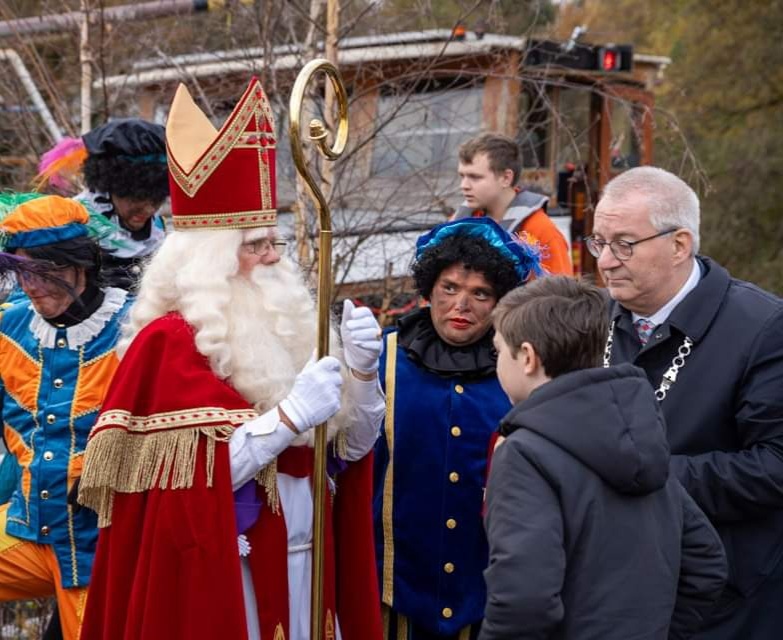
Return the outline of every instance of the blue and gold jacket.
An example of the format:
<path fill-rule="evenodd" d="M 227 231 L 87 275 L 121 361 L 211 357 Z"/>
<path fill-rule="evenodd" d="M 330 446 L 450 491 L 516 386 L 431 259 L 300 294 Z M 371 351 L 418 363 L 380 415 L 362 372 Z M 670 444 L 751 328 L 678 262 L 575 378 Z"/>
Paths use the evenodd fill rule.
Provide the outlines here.
<path fill-rule="evenodd" d="M 17 458 L 22 475 L 8 507 L 6 533 L 21 539 L 52 546 L 59 564 L 63 587 L 82 587 L 89 583 L 97 535 L 97 516 L 89 509 L 80 509 L 76 514 L 67 502 L 68 492 L 81 473 L 83 454 L 89 433 L 96 419 L 106 391 L 118 363 L 114 350 L 119 335 L 120 323 L 131 303 L 125 290 L 106 289 L 103 302 L 90 317 L 71 327 L 54 327 L 34 311 L 29 303 L 21 302 L 4 311 L 0 320 L 0 400 L 2 404 L 3 436 L 9 452 Z"/>
<path fill-rule="evenodd" d="M 432 633 L 448 636 L 482 620 L 486 593 L 482 572 L 487 567 L 488 551 L 482 518 L 488 449 L 492 435 L 511 406 L 494 373 L 494 363 L 483 376 L 455 374 L 444 376 L 427 369 L 410 351 L 397 344 L 398 332 L 387 332 L 380 373 L 387 399 L 387 415 L 375 451 L 374 510 L 376 553 L 382 602 Z"/>

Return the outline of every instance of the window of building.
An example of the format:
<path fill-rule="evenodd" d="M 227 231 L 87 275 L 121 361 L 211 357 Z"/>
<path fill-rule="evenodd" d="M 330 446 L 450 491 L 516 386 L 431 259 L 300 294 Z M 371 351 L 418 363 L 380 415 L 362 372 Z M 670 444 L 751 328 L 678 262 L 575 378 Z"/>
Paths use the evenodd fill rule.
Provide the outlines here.
<path fill-rule="evenodd" d="M 384 125 L 377 135 L 373 144 L 371 172 L 374 176 L 391 178 L 408 176 L 420 172 L 432 174 L 455 173 L 458 147 L 462 142 L 478 133 L 481 128 L 483 87 L 479 85 L 432 84 L 412 93 L 403 91 L 380 95 L 376 123 Z"/>

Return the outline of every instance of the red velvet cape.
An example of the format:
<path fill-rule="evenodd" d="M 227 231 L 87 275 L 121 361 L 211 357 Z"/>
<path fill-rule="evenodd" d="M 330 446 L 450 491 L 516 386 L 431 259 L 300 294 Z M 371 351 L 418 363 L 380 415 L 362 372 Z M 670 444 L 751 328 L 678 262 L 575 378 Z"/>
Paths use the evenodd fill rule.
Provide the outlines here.
<path fill-rule="evenodd" d="M 81 640 L 211 640 L 215 639 L 244 640 L 247 636 L 226 435 L 210 438 L 209 429 L 231 429 L 244 420 L 251 407 L 235 390 L 215 377 L 207 361 L 196 349 L 191 328 L 179 315 L 172 313 L 151 323 L 136 338 L 119 366 L 88 446 L 81 500 L 91 505 L 90 492 L 102 483 L 114 484 L 111 524 L 100 532 Z M 335 556 L 326 559 L 327 566 L 335 562 L 336 584 L 333 593 L 343 640 L 373 640 L 382 636 L 372 534 L 371 493 L 372 458 L 370 454 L 338 476 L 332 523 Z M 150 462 L 143 449 L 144 439 L 198 431 L 191 479 L 176 481 L 176 464 L 167 470 L 162 455 L 145 490 L 126 491 L 128 486 L 141 487 L 128 465 L 142 467 Z M 285 566 L 286 549 L 269 556 L 270 576 L 259 576 L 254 567 L 254 582 L 277 592 L 282 585 L 275 583 L 272 565 Z M 279 636 L 262 632 L 264 640 L 279 640 Z M 214 460 L 210 462 L 209 445 L 214 446 Z M 254 545 L 250 558 L 261 550 Z M 182 461 L 179 450 L 172 459 Z"/>

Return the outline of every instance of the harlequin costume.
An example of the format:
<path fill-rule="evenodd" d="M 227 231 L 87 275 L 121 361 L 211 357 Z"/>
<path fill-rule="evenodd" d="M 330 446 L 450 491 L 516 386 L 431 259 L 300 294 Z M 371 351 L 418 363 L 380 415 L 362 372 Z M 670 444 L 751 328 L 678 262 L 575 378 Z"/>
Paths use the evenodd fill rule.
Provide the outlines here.
<path fill-rule="evenodd" d="M 386 333 L 380 376 L 387 398 L 386 418 L 375 451 L 374 510 L 376 550 L 380 588 L 384 611 L 384 636 L 389 640 L 467 640 L 477 636 L 484 609 L 486 592 L 482 573 L 488 562 L 488 548 L 481 520 L 488 454 L 501 418 L 512 408 L 495 374 L 496 359 L 491 330 L 474 343 L 457 347 L 447 344 L 436 332 L 428 306 L 402 318 L 397 327 Z M 538 260 L 531 248 L 517 242 L 490 218 L 470 218 L 443 224 L 418 238 L 416 260 L 454 236 L 474 235 L 482 238 L 495 250 L 514 264 L 520 283 L 538 269 Z"/>
<path fill-rule="evenodd" d="M 176 310 L 152 321 L 135 337 L 124 356 L 100 418 L 91 436 L 79 500 L 97 510 L 102 527 L 82 640 L 261 638 L 265 640 L 297 640 L 310 634 L 301 630 L 302 618 L 309 619 L 310 491 L 312 448 L 289 445 L 250 482 L 232 492 L 234 465 L 230 439 L 248 425 L 265 419 L 244 396 L 216 374 L 196 346 L 193 327 Z M 176 94 L 167 123 L 174 234 L 198 234 L 203 229 L 250 229 L 275 225 L 275 139 L 271 109 L 258 81 L 254 79 L 219 132 L 214 129 L 182 85 Z M 347 640 L 372 640 L 381 636 L 372 544 L 371 497 L 371 455 L 350 464 L 333 456 L 331 467 L 345 469 L 334 478 L 338 491 L 327 502 L 323 637 Z M 240 559 L 236 535 L 242 534 L 252 550 Z M 384 412 L 382 400 L 376 422 Z"/>
<path fill-rule="evenodd" d="M 80 301 L 75 301 L 61 317 L 44 319 L 27 300 L 3 311 L 0 321 L 0 396 L 5 444 L 20 466 L 20 478 L 9 502 L 0 508 L 0 601 L 56 596 L 65 638 L 77 638 L 83 612 L 97 535 L 97 515 L 86 509 L 77 510 L 66 500 L 69 492 L 81 474 L 84 448 L 117 363 L 114 351 L 121 321 L 129 305 L 126 292 L 118 289 L 98 289 L 88 285 Z M 0 207 L 6 215 L 0 223 L 5 248 L 0 257 L 0 272 L 17 274 L 20 278 L 43 277 L 52 266 L 12 254 L 20 248 L 29 252 L 87 236 L 89 216 L 82 204 L 57 196 L 19 196 L 4 194 Z"/>

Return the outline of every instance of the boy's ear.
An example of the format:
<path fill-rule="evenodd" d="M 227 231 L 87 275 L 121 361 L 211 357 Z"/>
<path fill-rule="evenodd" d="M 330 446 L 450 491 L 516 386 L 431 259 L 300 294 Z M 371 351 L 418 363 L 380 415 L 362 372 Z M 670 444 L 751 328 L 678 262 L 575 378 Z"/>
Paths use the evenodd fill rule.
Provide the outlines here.
<path fill-rule="evenodd" d="M 520 350 L 518 355 L 521 360 L 525 375 L 535 375 L 541 365 L 540 359 L 532 344 L 528 342 L 523 342 L 520 346 Z"/>

